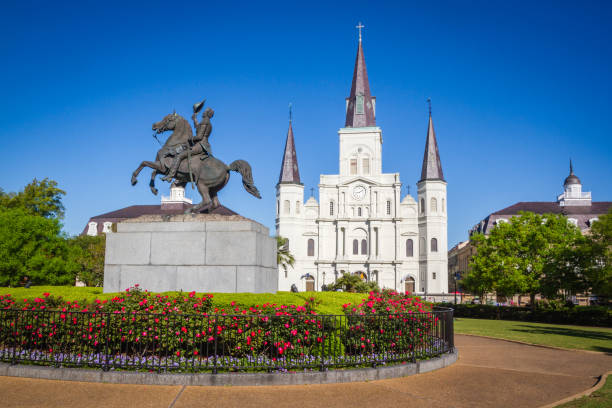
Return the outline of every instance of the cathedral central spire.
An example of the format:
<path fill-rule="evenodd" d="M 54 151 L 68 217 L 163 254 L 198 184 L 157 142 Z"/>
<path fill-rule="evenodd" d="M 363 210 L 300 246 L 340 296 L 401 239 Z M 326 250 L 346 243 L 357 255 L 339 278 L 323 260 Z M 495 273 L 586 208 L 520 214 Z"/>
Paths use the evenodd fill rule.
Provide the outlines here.
<path fill-rule="evenodd" d="M 346 117 L 345 127 L 371 127 L 376 126 L 375 117 L 375 100 L 371 95 L 362 43 L 362 38 L 361 31 L 364 27 L 360 22 L 357 27 L 359 30 L 359 41 L 353 76 L 350 96 L 347 98 Z"/>

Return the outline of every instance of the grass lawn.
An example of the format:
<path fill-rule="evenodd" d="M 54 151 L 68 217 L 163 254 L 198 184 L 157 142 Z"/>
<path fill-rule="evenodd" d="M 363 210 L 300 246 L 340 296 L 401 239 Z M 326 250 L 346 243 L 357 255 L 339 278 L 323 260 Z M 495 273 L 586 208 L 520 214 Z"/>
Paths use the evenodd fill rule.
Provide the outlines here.
<path fill-rule="evenodd" d="M 592 394 L 559 406 L 555 408 L 607 408 L 612 407 L 612 376 L 608 376 L 606 382 L 602 388 Z"/>
<path fill-rule="evenodd" d="M 515 321 L 457 318 L 455 322 L 455 334 L 472 334 L 526 342 L 536 344 L 566 348 L 587 350 L 612 353 L 612 328 L 607 328 L 561 325 Z"/>
<path fill-rule="evenodd" d="M 229 309 L 233 300 L 239 305 L 247 307 L 265 303 L 271 303 L 289 305 L 303 305 L 310 297 L 314 297 L 318 303 L 316 309 L 319 314 L 343 314 L 342 305 L 346 303 L 358 304 L 363 299 L 367 298 L 368 294 L 337 292 L 303 292 L 299 293 L 279 292 L 275 294 L 231 293 L 213 293 L 213 303 L 215 307 Z M 61 296 L 64 300 L 77 301 L 81 303 L 92 303 L 97 299 L 109 299 L 117 295 L 116 293 L 102 294 L 102 288 L 62 286 L 34 286 L 28 289 L 0 287 L 0 295 L 10 294 L 17 301 L 24 299 L 42 298 L 44 293 L 49 293 L 57 298 Z M 177 292 L 167 292 L 168 294 Z"/>

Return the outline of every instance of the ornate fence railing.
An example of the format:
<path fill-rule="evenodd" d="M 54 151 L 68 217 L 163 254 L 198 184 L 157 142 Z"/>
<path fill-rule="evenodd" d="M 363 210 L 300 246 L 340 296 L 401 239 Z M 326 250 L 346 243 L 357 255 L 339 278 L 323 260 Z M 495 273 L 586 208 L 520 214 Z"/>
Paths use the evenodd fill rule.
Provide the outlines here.
<path fill-rule="evenodd" d="M 375 315 L 207 315 L 86 312 L 37 311 L 0 309 L 0 361 L 14 364 L 25 363 L 61 367 L 96 367 L 104 369 L 195 372 L 244 371 L 281 371 L 303 369 L 324 370 L 328 368 L 378 366 L 401 362 L 413 362 L 434 357 L 454 350 L 453 309 L 441 309 L 426 313 L 415 313 Z"/>

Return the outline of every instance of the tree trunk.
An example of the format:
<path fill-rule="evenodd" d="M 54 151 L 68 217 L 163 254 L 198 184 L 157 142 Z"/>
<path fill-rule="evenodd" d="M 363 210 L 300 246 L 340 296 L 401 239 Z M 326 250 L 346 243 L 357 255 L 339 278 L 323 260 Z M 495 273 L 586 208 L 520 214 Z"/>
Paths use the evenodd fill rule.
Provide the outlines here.
<path fill-rule="evenodd" d="M 535 310 L 535 298 L 536 294 L 534 293 L 530 293 L 531 311 L 534 312 Z"/>

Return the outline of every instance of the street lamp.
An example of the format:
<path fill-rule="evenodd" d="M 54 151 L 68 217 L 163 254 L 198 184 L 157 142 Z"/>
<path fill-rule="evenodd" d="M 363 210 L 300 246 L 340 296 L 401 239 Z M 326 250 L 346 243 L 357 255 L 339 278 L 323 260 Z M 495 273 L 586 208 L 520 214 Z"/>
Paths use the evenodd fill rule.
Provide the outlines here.
<path fill-rule="evenodd" d="M 461 279 L 461 274 L 458 272 L 456 272 L 455 275 L 455 280 L 454 278 L 455 284 L 454 296 L 454 300 L 455 306 L 457 303 L 457 281 Z"/>

